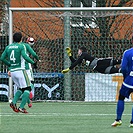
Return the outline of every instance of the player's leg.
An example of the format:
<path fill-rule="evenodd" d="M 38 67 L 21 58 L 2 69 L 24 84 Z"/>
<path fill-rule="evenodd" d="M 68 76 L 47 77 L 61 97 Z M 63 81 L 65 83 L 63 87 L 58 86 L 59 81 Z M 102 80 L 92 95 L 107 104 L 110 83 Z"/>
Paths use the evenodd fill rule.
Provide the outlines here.
<path fill-rule="evenodd" d="M 132 108 L 132 116 L 129 127 L 132 127 L 133 129 L 133 106 Z"/>
<path fill-rule="evenodd" d="M 24 90 L 24 92 L 22 96 L 22 101 L 18 109 L 20 112 L 24 113 L 28 113 L 25 108 L 25 106 L 27 102 L 28 99 L 29 101 L 29 96 L 31 89 L 30 85 L 29 87 L 23 88 Z"/>
<path fill-rule="evenodd" d="M 32 107 L 32 101 L 33 95 L 32 91 L 30 91 L 29 98 L 27 101 L 29 109 L 30 108 Z M 32 90 L 32 87 L 31 88 Z"/>
<path fill-rule="evenodd" d="M 124 96 L 120 94 L 119 97 L 117 105 L 117 116 L 116 120 L 118 121 L 121 120 L 124 109 L 124 102 L 125 96 Z"/>
<path fill-rule="evenodd" d="M 132 114 L 130 123 L 129 127 L 133 128 L 133 105 L 132 107 Z M 133 89 L 131 89 L 131 94 L 133 91 Z"/>
<path fill-rule="evenodd" d="M 112 58 L 112 57 L 108 58 L 105 58 L 99 59 L 98 64 L 100 65 L 113 66 L 121 64 L 121 60 L 117 60 Z"/>
<path fill-rule="evenodd" d="M 119 73 L 121 72 L 121 69 L 113 66 L 110 66 L 98 64 L 97 65 L 94 70 L 95 70 L 100 73 L 104 74 L 108 74 Z"/>
<path fill-rule="evenodd" d="M 14 103 L 12 104 L 16 104 L 22 94 L 22 90 L 20 89 L 18 89 L 17 92 L 16 92 L 12 102 Z"/>
<path fill-rule="evenodd" d="M 107 74 L 108 74 L 121 73 L 121 69 L 113 66 L 110 66 L 106 68 L 104 73 Z"/>
<path fill-rule="evenodd" d="M 131 94 L 131 89 L 128 88 L 123 85 L 122 86 L 119 93 L 119 98 L 117 103 L 116 114 L 117 115 L 116 118 L 115 122 L 113 123 L 112 124 L 113 127 L 120 126 L 122 123 L 121 118 L 122 120 L 122 115 L 124 110 L 124 106 L 125 102 L 124 103 L 125 97 L 128 98 L 129 98 L 130 92 Z"/>
<path fill-rule="evenodd" d="M 12 111 L 18 112 L 17 105 L 16 104 L 22 94 L 22 90 L 20 89 L 18 89 L 17 92 L 16 92 L 14 97 L 11 103 L 10 102 L 10 107 L 14 110 Z M 19 71 L 13 71 L 15 72 L 11 72 L 11 76 L 13 81 L 18 88 L 19 84 L 17 76 L 21 74 Z"/>
<path fill-rule="evenodd" d="M 32 107 L 32 103 L 33 93 L 34 92 L 30 91 L 29 98 L 27 101 L 29 109 L 30 108 Z M 31 89 L 33 90 L 34 89 L 34 85 L 32 83 L 31 85 Z"/>
<path fill-rule="evenodd" d="M 31 82 L 31 90 L 35 89 L 34 88 L 34 84 L 33 86 L 34 80 L 33 73 L 32 69 L 27 69 L 29 70 L 26 70 L 28 76 Z M 32 101 L 31 100 L 33 97 L 32 90 L 30 93 L 30 97 L 27 101 L 29 109 L 30 108 L 32 107 Z"/>
<path fill-rule="evenodd" d="M 101 59 L 97 61 L 97 65 L 94 70 L 98 71 L 100 73 L 107 74 L 120 73 L 121 71 L 121 69 L 114 66 L 110 66 L 110 59 Z"/>
<path fill-rule="evenodd" d="M 28 77 L 26 70 L 22 70 L 21 72 L 22 73 L 20 78 L 19 76 L 19 80 L 20 88 L 22 88 L 23 91 L 22 100 L 20 104 L 20 108 L 19 106 L 18 110 L 23 113 L 28 113 L 25 108 L 24 108 L 26 104 L 29 99 L 29 95 L 31 90 L 31 83 Z"/>
<path fill-rule="evenodd" d="M 120 94 L 119 97 L 117 104 L 116 113 L 117 114 L 115 122 L 113 123 L 112 124 L 113 127 L 119 126 L 123 123 L 122 122 L 121 120 L 124 109 L 124 101 L 125 97 Z"/>

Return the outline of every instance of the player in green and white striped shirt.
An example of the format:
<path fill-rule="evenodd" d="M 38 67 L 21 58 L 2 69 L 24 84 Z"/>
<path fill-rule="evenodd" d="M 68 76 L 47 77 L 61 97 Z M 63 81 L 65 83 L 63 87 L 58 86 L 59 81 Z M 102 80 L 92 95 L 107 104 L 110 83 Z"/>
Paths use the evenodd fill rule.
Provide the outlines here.
<path fill-rule="evenodd" d="M 25 45 L 27 52 L 28 57 L 29 55 L 29 54 L 38 61 L 41 62 L 41 60 L 39 60 L 39 58 L 35 51 L 31 48 L 31 45 L 35 44 L 34 43 L 34 39 L 32 37 L 28 37 L 26 42 L 28 43 L 21 43 Z M 31 82 L 31 87 L 33 91 L 34 89 L 34 84 L 33 86 L 34 81 L 33 72 L 32 68 L 31 63 L 26 62 L 25 67 L 26 71 Z M 28 102 L 28 107 L 32 107 L 31 100 L 30 99 L 26 102 Z M 30 95 L 31 96 L 33 97 L 33 93 L 31 90 Z"/>
<path fill-rule="evenodd" d="M 31 58 L 27 56 L 27 53 L 25 45 L 21 43 L 22 39 L 22 34 L 20 32 L 16 32 L 13 36 L 13 41 L 15 42 L 7 46 L 2 54 L 1 59 L 9 68 L 10 73 L 11 71 L 11 76 L 13 81 L 17 86 L 19 89 L 16 93 L 10 106 L 13 110 L 13 111 L 17 112 L 28 113 L 24 107 L 26 103 L 29 98 L 29 94 L 31 90 L 31 83 L 28 77 L 27 73 L 25 69 L 25 63 L 26 61 L 32 64 L 34 64 L 34 62 Z M 17 109 L 16 103 L 22 94 L 22 101 L 19 108 Z"/>

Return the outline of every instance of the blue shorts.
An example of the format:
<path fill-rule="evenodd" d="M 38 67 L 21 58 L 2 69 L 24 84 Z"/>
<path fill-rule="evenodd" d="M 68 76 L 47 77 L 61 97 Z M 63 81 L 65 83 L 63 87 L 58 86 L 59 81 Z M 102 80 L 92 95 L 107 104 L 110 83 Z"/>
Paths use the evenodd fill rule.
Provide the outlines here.
<path fill-rule="evenodd" d="M 123 85 L 122 86 L 119 93 L 123 96 L 127 98 L 129 98 L 130 95 L 133 91 L 133 89 L 127 87 Z"/>

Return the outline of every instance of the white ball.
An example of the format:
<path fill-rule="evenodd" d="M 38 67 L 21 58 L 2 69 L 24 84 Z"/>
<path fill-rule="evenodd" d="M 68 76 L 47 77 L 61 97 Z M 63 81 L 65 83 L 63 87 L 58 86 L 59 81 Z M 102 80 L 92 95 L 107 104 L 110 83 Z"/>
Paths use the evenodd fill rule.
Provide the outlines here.
<path fill-rule="evenodd" d="M 30 37 L 27 38 L 27 43 L 31 45 L 33 45 L 35 42 L 34 38 Z"/>

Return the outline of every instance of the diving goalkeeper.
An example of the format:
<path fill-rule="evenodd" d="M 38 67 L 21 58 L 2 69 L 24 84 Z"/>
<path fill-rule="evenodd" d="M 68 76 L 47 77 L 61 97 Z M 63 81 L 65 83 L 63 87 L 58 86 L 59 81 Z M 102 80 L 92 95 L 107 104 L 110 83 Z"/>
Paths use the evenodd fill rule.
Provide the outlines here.
<path fill-rule="evenodd" d="M 88 53 L 86 48 L 83 46 L 84 47 L 80 47 L 78 50 L 78 58 L 77 60 L 73 58 L 71 48 L 69 47 L 66 48 L 66 51 L 72 63 L 70 67 L 66 69 L 62 70 L 63 75 L 64 74 L 71 70 L 76 66 L 79 64 L 81 64 L 84 59 L 86 63 L 86 64 L 89 68 L 94 70 L 98 72 L 103 74 L 107 74 L 120 73 L 120 71 L 121 69 L 114 66 L 117 65 L 121 64 L 121 60 L 116 60 L 111 57 L 107 58 L 96 58 L 92 56 Z"/>

